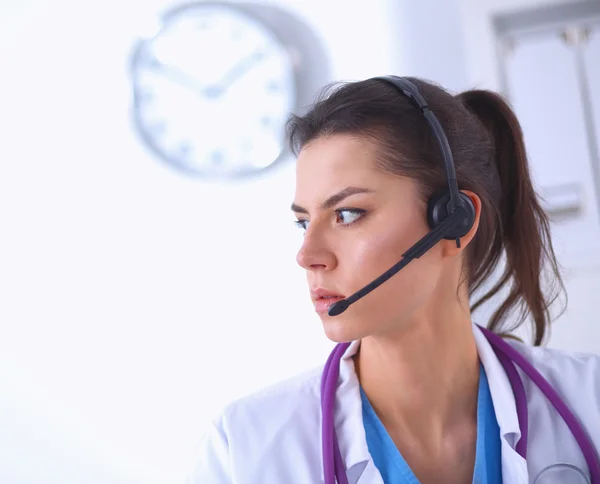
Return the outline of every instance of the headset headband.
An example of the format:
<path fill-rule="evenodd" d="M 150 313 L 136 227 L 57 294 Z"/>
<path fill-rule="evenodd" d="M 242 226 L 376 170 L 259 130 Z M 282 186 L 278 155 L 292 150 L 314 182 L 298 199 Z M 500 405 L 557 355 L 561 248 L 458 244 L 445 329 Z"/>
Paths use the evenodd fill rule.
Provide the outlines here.
<path fill-rule="evenodd" d="M 396 76 L 380 76 L 373 79 L 383 81 L 390 85 L 413 101 L 413 102 L 421 111 L 436 137 L 442 153 L 449 194 L 448 210 L 448 214 L 454 213 L 455 208 L 462 204 L 459 196 L 459 192 L 454 161 L 448 140 L 440 123 L 415 85 L 407 79 Z"/>

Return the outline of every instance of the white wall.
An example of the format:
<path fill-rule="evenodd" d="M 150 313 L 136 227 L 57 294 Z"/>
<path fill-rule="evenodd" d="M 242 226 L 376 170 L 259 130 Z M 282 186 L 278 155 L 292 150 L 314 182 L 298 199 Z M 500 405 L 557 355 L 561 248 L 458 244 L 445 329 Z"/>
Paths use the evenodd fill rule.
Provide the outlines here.
<path fill-rule="evenodd" d="M 129 119 L 130 90 L 126 70 L 132 43 L 166 4 L 159 1 L 130 0 L 98 2 L 5 0 L 0 6 L 0 221 L 0 456 L 0 482 L 8 484 L 173 482 L 183 477 L 204 424 L 226 401 L 324 361 L 330 347 L 310 306 L 302 272 L 295 266 L 294 255 L 302 237 L 292 226 L 289 205 L 293 198 L 294 168 L 290 162 L 268 177 L 243 184 L 215 184 L 186 179 L 150 157 L 132 130 Z M 390 72 L 428 76 L 454 89 L 463 89 L 476 82 L 495 87 L 494 65 L 486 60 L 489 33 L 480 26 L 501 1 L 375 0 L 366 8 L 351 7 L 346 1 L 288 0 L 284 4 L 310 22 L 326 42 L 332 61 L 332 79 L 357 79 Z M 579 299 L 581 315 L 590 309 Z M 431 39 L 437 50 L 424 44 Z"/>
<path fill-rule="evenodd" d="M 550 346 L 573 351 L 600 352 L 600 326 L 598 322 L 595 295 L 600 294 L 600 265 L 598 255 L 600 251 L 600 242 L 594 237 L 590 237 L 590 232 L 598 232 L 597 224 L 588 231 L 574 220 L 564 222 L 564 228 L 555 227 L 555 249 L 559 255 L 559 262 L 563 264 L 566 287 L 569 297 L 567 311 L 554 323 L 551 332 Z M 501 79 L 497 60 L 495 39 L 491 19 L 497 14 L 558 4 L 576 3 L 576 0 L 461 0 L 461 7 L 463 26 L 462 32 L 466 46 L 468 78 L 469 87 L 479 87 L 499 90 L 501 86 Z M 573 160 L 565 159 L 545 158 L 532 160 L 534 173 L 543 179 L 545 169 L 555 172 L 564 171 Z M 548 124 L 541 117 L 538 122 L 528 123 L 524 128 L 525 140 L 542 139 L 547 135 Z M 552 116 L 568 116 L 561 108 L 559 101 L 555 100 Z M 596 212 L 593 217 L 589 217 L 589 223 L 599 223 Z M 596 249 L 589 250 L 592 240 L 596 240 Z M 553 163 L 563 165 L 558 169 L 548 165 Z M 578 245 L 582 249 L 577 253 Z M 571 152 L 579 152 L 576 148 Z M 594 204 L 593 199 L 588 202 Z"/>

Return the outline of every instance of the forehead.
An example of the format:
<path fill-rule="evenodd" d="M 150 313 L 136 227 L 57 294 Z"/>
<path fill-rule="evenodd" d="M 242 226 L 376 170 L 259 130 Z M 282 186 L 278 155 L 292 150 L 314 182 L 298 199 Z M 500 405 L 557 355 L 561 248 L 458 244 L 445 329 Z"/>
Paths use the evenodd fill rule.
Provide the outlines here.
<path fill-rule="evenodd" d="M 321 209 L 331 199 L 349 189 L 364 189 L 373 194 L 379 201 L 389 201 L 395 205 L 408 203 L 412 200 L 419 202 L 419 192 L 417 184 L 413 179 L 383 171 L 377 164 L 377 147 L 374 141 L 364 138 L 347 135 L 336 135 L 319 138 L 306 145 L 299 154 L 296 167 L 296 189 L 293 206 L 309 211 Z"/>
<path fill-rule="evenodd" d="M 364 185 L 369 182 L 374 183 L 385 181 L 389 176 L 385 176 L 377 167 L 377 150 L 375 144 L 367 139 L 349 135 L 334 135 L 313 140 L 302 149 L 298 157 L 296 168 L 296 185 L 297 193 L 305 191 L 318 192 L 320 188 L 333 189 L 350 185 Z"/>

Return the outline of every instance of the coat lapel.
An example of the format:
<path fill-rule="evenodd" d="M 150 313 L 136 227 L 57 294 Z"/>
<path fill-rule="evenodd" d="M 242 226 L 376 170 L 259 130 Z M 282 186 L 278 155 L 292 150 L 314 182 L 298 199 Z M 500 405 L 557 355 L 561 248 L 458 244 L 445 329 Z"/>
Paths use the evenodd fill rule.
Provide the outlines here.
<path fill-rule="evenodd" d="M 502 465 L 503 482 L 509 484 L 525 484 L 529 482 L 527 463 L 516 451 L 515 447 L 521 436 L 515 399 L 510 382 L 502 366 L 489 342 L 477 326 L 473 324 L 473 330 L 479 356 L 487 376 L 495 412 L 500 429 L 501 437 Z"/>
<path fill-rule="evenodd" d="M 347 349 L 340 362 L 340 369 L 336 394 L 334 413 L 334 420 L 341 454 L 345 463 L 346 471 L 350 484 L 384 484 L 378 471 L 373 462 L 368 449 L 362 416 L 362 402 L 360 396 L 360 387 L 356 372 L 353 358 L 360 345 L 360 341 L 354 341 Z M 325 476 L 321 475 L 322 481 Z"/>

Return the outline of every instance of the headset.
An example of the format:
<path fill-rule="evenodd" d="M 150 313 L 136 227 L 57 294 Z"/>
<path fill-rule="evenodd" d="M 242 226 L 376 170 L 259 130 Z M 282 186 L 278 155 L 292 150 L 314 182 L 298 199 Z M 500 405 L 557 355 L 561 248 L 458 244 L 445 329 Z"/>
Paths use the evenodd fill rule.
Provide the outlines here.
<path fill-rule="evenodd" d="M 453 157 L 448 140 L 438 119 L 432 111 L 414 83 L 405 78 L 394 76 L 380 76 L 370 79 L 384 82 L 394 88 L 400 93 L 408 97 L 421 112 L 435 136 L 443 156 L 444 168 L 447 181 L 447 189 L 433 195 L 428 202 L 427 217 L 430 231 L 402 255 L 402 259 L 383 274 L 372 282 L 349 297 L 338 301 L 331 305 L 328 311 L 329 316 L 335 316 L 341 314 L 352 304 L 382 284 L 403 268 L 412 260 L 421 256 L 442 239 L 455 240 L 458 248 L 460 245 L 460 239 L 470 231 L 474 224 L 476 216 L 475 206 L 467 195 L 459 191 Z"/>

